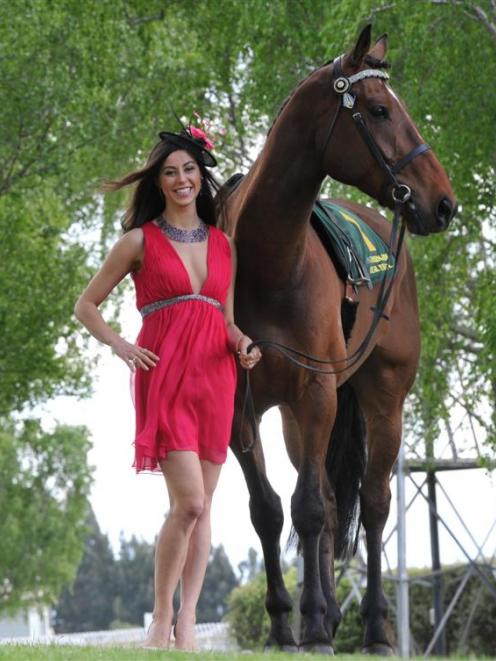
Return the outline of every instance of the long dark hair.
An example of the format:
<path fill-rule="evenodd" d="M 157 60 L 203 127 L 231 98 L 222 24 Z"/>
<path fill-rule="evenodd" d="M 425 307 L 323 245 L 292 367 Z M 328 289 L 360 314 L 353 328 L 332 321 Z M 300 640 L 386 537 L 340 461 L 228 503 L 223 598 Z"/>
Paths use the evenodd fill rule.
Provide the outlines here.
<path fill-rule="evenodd" d="M 216 207 L 214 201 L 214 195 L 220 188 L 219 184 L 208 170 L 202 160 L 201 153 L 192 146 L 179 146 L 173 141 L 163 139 L 153 147 L 144 167 L 129 174 L 120 179 L 105 182 L 103 189 L 107 191 L 115 191 L 136 183 L 130 203 L 121 222 L 124 232 L 139 227 L 161 215 L 165 208 L 165 200 L 158 183 L 160 170 L 163 163 L 170 154 L 179 149 L 185 149 L 199 166 L 202 178 L 201 190 L 196 200 L 197 211 L 200 218 L 209 225 L 216 226 Z"/>

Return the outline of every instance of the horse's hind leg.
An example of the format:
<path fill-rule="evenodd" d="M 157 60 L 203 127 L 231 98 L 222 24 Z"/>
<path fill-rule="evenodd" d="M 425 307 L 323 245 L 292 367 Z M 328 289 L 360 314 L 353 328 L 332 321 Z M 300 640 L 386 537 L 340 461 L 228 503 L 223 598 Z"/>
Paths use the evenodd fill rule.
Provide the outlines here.
<path fill-rule="evenodd" d="M 266 647 L 278 647 L 288 651 L 297 651 L 297 646 L 288 622 L 288 616 L 292 610 L 292 600 L 285 587 L 280 564 L 280 537 L 284 520 L 280 497 L 273 489 L 267 478 L 263 450 L 260 443 L 256 443 L 250 452 L 242 453 L 235 439 L 230 446 L 237 458 L 243 471 L 250 496 L 249 506 L 252 523 L 260 539 L 263 551 L 267 583 L 267 588 L 265 605 L 271 620 L 271 627 Z M 235 431 L 234 439 L 238 438 Z"/>
<path fill-rule="evenodd" d="M 324 528 L 321 535 L 319 546 L 319 560 L 322 588 L 327 605 L 325 620 L 325 625 L 331 640 L 334 638 L 337 628 L 342 618 L 342 614 L 336 599 L 335 588 L 334 563 L 335 558 L 334 549 L 336 532 L 337 528 L 336 509 L 336 500 L 334 492 L 327 478 L 324 478 L 323 490 L 324 494 L 326 513 Z"/>
<path fill-rule="evenodd" d="M 367 554 L 367 589 L 362 601 L 361 612 L 365 627 L 363 652 L 368 654 L 389 655 L 393 653 L 393 636 L 388 619 L 388 606 L 383 590 L 381 568 L 382 538 L 383 531 L 389 512 L 391 495 L 390 488 L 390 475 L 400 447 L 402 430 L 402 409 L 406 392 L 405 385 L 410 383 L 409 374 L 400 369 L 381 370 L 377 365 L 373 372 L 373 378 L 358 378 L 355 386 L 366 421 L 368 450 L 367 466 L 361 489 L 361 520 L 366 532 Z"/>

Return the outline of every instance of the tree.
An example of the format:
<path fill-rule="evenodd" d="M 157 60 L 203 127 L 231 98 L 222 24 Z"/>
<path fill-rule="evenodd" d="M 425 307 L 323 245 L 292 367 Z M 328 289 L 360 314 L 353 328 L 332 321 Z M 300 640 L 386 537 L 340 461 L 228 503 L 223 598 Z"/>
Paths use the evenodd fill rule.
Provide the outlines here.
<path fill-rule="evenodd" d="M 114 617 L 113 605 L 116 579 L 116 565 L 108 537 L 101 532 L 94 514 L 90 509 L 87 519 L 87 535 L 85 541 L 83 557 L 79 565 L 74 583 L 69 587 L 65 586 L 61 593 L 56 609 L 55 629 L 57 633 L 107 630 Z"/>
<path fill-rule="evenodd" d="M 134 535 L 129 541 L 121 537 L 119 557 L 116 563 L 116 582 L 114 598 L 114 620 L 139 626 L 143 626 L 143 617 L 145 612 L 152 612 L 154 597 L 154 544 L 138 540 Z"/>
<path fill-rule="evenodd" d="M 89 379 L 83 368 L 90 363 L 81 359 L 81 347 L 86 345 L 75 336 L 76 322 L 71 313 L 77 294 L 88 274 L 84 261 L 84 250 L 63 237 L 65 221 L 63 212 L 56 200 L 27 195 L 20 199 L 0 199 L 0 226 L 3 230 L 0 245 L 0 329 L 3 340 L 0 350 L 0 417 L 60 393 L 73 394 L 87 392 Z M 36 215 L 31 215 L 31 208 L 36 208 Z"/>
<path fill-rule="evenodd" d="M 0 430 L 0 537 L 2 541 L 0 557 L 0 611 L 13 612 L 22 606 L 43 603 L 54 603 L 63 585 L 72 580 L 80 559 L 85 530 L 84 522 L 88 508 L 88 496 L 92 477 L 85 459 L 89 446 L 86 429 L 60 426 L 50 433 L 43 431 L 38 423 L 28 420 L 18 432 L 12 428 Z"/>
<path fill-rule="evenodd" d="M 264 571 L 263 558 L 259 559 L 257 552 L 253 547 L 249 547 L 247 559 L 239 563 L 238 568 L 242 583 L 252 581 L 255 577 L 255 576 Z"/>

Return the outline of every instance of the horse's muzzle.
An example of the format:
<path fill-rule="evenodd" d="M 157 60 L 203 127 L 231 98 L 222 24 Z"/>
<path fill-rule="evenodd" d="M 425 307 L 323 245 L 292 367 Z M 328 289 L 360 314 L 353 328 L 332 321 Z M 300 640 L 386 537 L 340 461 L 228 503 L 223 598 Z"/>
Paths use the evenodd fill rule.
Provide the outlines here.
<path fill-rule="evenodd" d="M 447 197 L 443 197 L 440 201 L 437 207 L 435 215 L 437 224 L 440 230 L 445 230 L 449 225 L 451 221 L 455 215 L 457 211 L 457 207 L 456 203 L 452 203 Z"/>

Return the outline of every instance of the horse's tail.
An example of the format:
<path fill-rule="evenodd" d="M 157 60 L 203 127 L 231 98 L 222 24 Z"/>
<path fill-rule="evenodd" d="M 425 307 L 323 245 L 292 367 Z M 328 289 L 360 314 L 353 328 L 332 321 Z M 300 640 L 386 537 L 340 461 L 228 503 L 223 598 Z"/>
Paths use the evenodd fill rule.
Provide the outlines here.
<path fill-rule="evenodd" d="M 366 435 L 365 422 L 352 386 L 346 383 L 337 390 L 337 410 L 335 423 L 332 431 L 326 459 L 326 467 L 327 475 L 335 493 L 337 508 L 337 521 L 338 525 L 334 543 L 335 557 L 343 559 L 356 552 L 360 524 L 359 519 L 359 491 L 366 464 Z"/>

